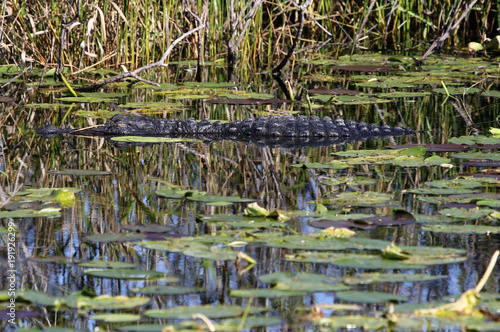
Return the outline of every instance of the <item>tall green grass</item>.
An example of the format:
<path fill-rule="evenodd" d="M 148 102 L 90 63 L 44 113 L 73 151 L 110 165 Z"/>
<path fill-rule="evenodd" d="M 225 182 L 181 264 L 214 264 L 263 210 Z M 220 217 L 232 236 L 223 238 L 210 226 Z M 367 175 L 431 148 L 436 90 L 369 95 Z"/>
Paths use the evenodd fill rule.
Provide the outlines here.
<path fill-rule="evenodd" d="M 53 0 L 49 3 L 42 1 L 23 1 L 3 2 L 5 13 L 1 38 L 3 42 L 0 63 L 5 64 L 19 63 L 23 51 L 35 66 L 53 65 L 58 62 L 62 22 L 67 22 L 75 15 L 79 15 L 79 24 L 69 27 L 62 61 L 73 73 L 77 70 L 80 60 L 83 68 L 98 63 L 102 67 L 118 67 L 122 65 L 131 70 L 159 59 L 170 43 L 183 33 L 195 27 L 195 22 L 184 7 L 189 5 L 194 12 L 200 14 L 203 9 L 203 0 L 184 2 L 169 0 L 115 0 L 114 4 L 108 0 L 82 1 L 81 13 L 76 13 L 78 5 L 62 0 Z M 308 10 L 300 47 L 304 48 L 319 44 L 330 37 L 319 25 L 332 34 L 332 44 L 319 51 L 336 55 L 348 52 L 356 46 L 356 50 L 364 49 L 413 50 L 424 51 L 432 41 L 441 35 L 451 20 L 455 20 L 464 9 L 464 4 L 457 0 L 440 1 L 436 0 L 412 1 L 406 0 L 376 1 L 372 11 L 366 12 L 372 0 L 338 1 L 316 1 Z M 289 1 L 268 1 L 263 4 L 252 20 L 251 27 L 246 33 L 238 51 L 240 66 L 254 69 L 270 67 L 282 57 L 291 44 L 298 24 L 296 7 Z M 218 0 L 210 2 L 204 35 L 205 47 L 202 54 L 206 61 L 227 57 L 227 42 L 230 37 L 229 18 L 244 11 L 247 1 L 234 0 L 235 13 L 230 13 L 229 2 Z M 470 41 L 481 41 L 487 37 L 494 37 L 498 24 L 497 2 L 489 1 L 478 2 L 465 21 L 450 37 L 444 47 L 452 48 L 463 45 Z M 171 54 L 170 60 L 193 59 L 197 56 L 198 35 L 191 35 Z M 367 22 L 361 30 L 360 25 L 366 15 Z M 83 41 L 87 45 L 84 51 L 80 46 Z M 357 38 L 358 45 L 352 45 Z M 316 51 L 311 48 L 310 55 Z"/>

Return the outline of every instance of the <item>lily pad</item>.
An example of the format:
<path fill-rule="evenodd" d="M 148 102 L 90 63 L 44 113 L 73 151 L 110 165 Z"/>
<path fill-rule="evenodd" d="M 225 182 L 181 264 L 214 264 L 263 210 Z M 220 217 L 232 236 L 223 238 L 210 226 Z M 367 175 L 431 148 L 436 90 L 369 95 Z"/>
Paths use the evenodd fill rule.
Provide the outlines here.
<path fill-rule="evenodd" d="M 190 196 L 186 197 L 187 199 L 188 200 L 193 201 L 210 203 L 219 202 L 242 203 L 246 203 L 255 202 L 255 199 L 244 198 L 227 196 L 204 195 L 197 196 L 193 195 L 195 196 Z"/>
<path fill-rule="evenodd" d="M 93 261 L 80 263 L 78 265 L 83 267 L 96 268 L 108 268 L 112 269 L 131 268 L 135 267 L 135 265 L 131 263 L 124 262 L 108 261 L 98 260 Z"/>
<path fill-rule="evenodd" d="M 85 271 L 85 274 L 97 277 L 116 279 L 139 280 L 154 280 L 158 279 L 177 280 L 177 278 L 170 277 L 164 273 L 160 272 L 147 270 L 123 269 L 118 270 L 116 269 L 110 269 L 106 270 L 102 269 L 90 269 Z"/>
<path fill-rule="evenodd" d="M 422 230 L 435 232 L 440 233 L 445 233 L 466 234 L 500 234 L 500 227 L 496 226 L 471 225 L 426 225 L 422 227 Z"/>
<path fill-rule="evenodd" d="M 320 203 L 326 204 L 330 204 L 338 207 L 355 206 L 362 206 L 366 207 L 375 206 L 386 206 L 397 205 L 398 203 L 394 201 L 394 195 L 390 194 L 380 193 L 376 192 L 367 191 L 362 193 L 360 192 L 346 192 L 337 194 L 335 198 L 330 198 L 322 199 Z"/>
<path fill-rule="evenodd" d="M 148 317 L 165 319 L 169 318 L 184 319 L 189 319 L 194 314 L 201 314 L 211 319 L 233 317 L 240 316 L 243 312 L 245 308 L 241 306 L 237 305 L 205 305 L 201 306 L 179 306 L 164 310 L 148 310 L 144 312 L 144 315 Z M 252 306 L 251 312 L 255 313 L 264 310 Z"/>
<path fill-rule="evenodd" d="M 473 220 L 483 218 L 493 213 L 497 211 L 496 210 L 484 208 L 480 209 L 476 208 L 468 209 L 460 208 L 449 208 L 447 209 L 443 209 L 438 211 L 439 213 L 448 217 L 453 218 L 457 220 Z"/>
<path fill-rule="evenodd" d="M 434 276 L 426 274 L 413 274 L 383 273 L 375 272 L 373 273 L 361 273 L 354 276 L 343 277 L 343 282 L 349 285 L 363 284 L 367 284 L 385 282 L 395 283 L 398 282 L 417 282 L 432 281 L 444 278 L 447 276 Z"/>
<path fill-rule="evenodd" d="M 194 287 L 170 286 L 152 286 L 148 287 L 140 288 L 135 288 L 130 291 L 136 293 L 154 295 L 171 295 L 190 294 L 200 292 L 205 290 Z"/>
<path fill-rule="evenodd" d="M 403 302 L 409 299 L 405 296 L 388 293 L 379 292 L 361 291 L 347 291 L 345 292 L 340 292 L 336 293 L 336 297 L 344 301 L 359 303 L 375 303 L 398 302 Z"/>
<path fill-rule="evenodd" d="M 107 233 L 103 234 L 90 235 L 84 238 L 84 241 L 89 242 L 99 243 L 122 242 L 126 242 L 137 241 L 145 239 L 146 235 L 142 234 L 132 233 Z"/>
<path fill-rule="evenodd" d="M 466 251 L 457 249 L 434 247 L 403 247 L 401 248 L 410 254 L 410 258 L 405 260 L 384 259 L 378 255 L 354 254 L 342 254 L 323 252 L 305 252 L 286 256 L 287 260 L 299 262 L 305 262 L 328 263 L 344 267 L 358 268 L 363 269 L 418 269 L 430 265 L 455 263 L 466 260 Z"/>
<path fill-rule="evenodd" d="M 239 289 L 230 291 L 230 297 L 244 297 L 267 298 L 274 298 L 285 297 L 300 296 L 307 295 L 308 291 L 295 290 L 285 289 L 276 289 L 273 288 L 269 289 Z"/>
<path fill-rule="evenodd" d="M 141 317 L 142 316 L 134 314 L 116 313 L 113 313 L 109 314 L 102 314 L 92 315 L 90 318 L 94 320 L 103 321 L 109 323 L 117 323 L 132 322 L 139 321 Z"/>
<path fill-rule="evenodd" d="M 127 309 L 131 309 L 137 307 L 142 306 L 148 303 L 151 299 L 144 297 L 137 297 L 119 296 L 102 295 L 91 298 L 80 298 L 77 303 L 78 307 L 80 308 L 84 307 L 88 309 L 95 310 L 108 310 Z"/>

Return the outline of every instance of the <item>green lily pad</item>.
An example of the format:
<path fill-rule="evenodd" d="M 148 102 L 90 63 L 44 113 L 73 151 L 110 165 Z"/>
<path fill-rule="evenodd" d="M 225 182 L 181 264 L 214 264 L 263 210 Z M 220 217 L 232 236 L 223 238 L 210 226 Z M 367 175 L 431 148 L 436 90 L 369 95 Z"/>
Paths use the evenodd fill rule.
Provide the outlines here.
<path fill-rule="evenodd" d="M 141 317 L 142 316 L 134 314 L 116 313 L 113 313 L 109 314 L 99 314 L 90 316 L 90 318 L 94 320 L 103 321 L 109 323 L 117 323 L 132 322 L 139 321 Z"/>
<path fill-rule="evenodd" d="M 493 213 L 497 211 L 496 210 L 484 208 L 480 209 L 476 208 L 471 209 L 457 208 L 449 208 L 447 209 L 443 209 L 438 211 L 439 213 L 448 217 L 454 218 L 458 220 L 473 220 L 483 218 Z"/>
<path fill-rule="evenodd" d="M 246 289 L 230 290 L 230 297 L 244 297 L 267 298 L 275 298 L 284 297 L 301 296 L 306 295 L 309 291 L 296 290 L 284 289 L 276 289 L 273 288 L 269 289 Z"/>
<path fill-rule="evenodd" d="M 137 241 L 145 239 L 147 235 L 135 233 L 107 233 L 103 234 L 90 235 L 84 238 L 84 241 L 89 242 L 99 243 L 120 242 L 126 242 Z"/>
<path fill-rule="evenodd" d="M 171 286 L 152 286 L 148 287 L 140 288 L 135 288 L 130 291 L 136 293 L 154 295 L 169 295 L 190 294 L 200 292 L 205 290 L 199 288 L 193 287 Z"/>
<path fill-rule="evenodd" d="M 340 266 L 347 267 L 365 269 L 412 269 L 422 268 L 429 265 L 446 264 L 460 262 L 465 260 L 466 251 L 457 249 L 433 247 L 402 247 L 402 249 L 409 253 L 410 257 L 405 260 L 384 259 L 378 255 L 352 254 L 342 254 L 323 252 L 306 252 L 295 254 L 287 255 L 286 259 L 290 261 L 304 262 L 328 263 Z"/>
<path fill-rule="evenodd" d="M 446 89 L 444 88 L 437 88 L 433 89 L 433 92 L 448 95 L 446 94 L 454 95 L 458 95 L 473 94 L 482 92 L 482 90 L 477 88 L 456 87 L 447 87 Z"/>
<path fill-rule="evenodd" d="M 243 324 L 242 329 L 250 329 L 254 328 L 259 327 L 271 326 L 280 324 L 284 320 L 279 317 L 273 317 L 256 316 L 252 317 L 246 317 Z M 222 319 L 219 323 L 215 324 L 216 331 L 236 331 L 239 327 L 242 320 L 241 318 L 230 318 L 228 319 Z"/>
<path fill-rule="evenodd" d="M 52 218 L 61 217 L 60 208 L 52 208 L 50 209 L 33 210 L 29 209 L 21 209 L 13 211 L 0 211 L 0 219 L 5 218 L 42 218 L 40 217 Z"/>
<path fill-rule="evenodd" d="M 484 135 L 479 135 L 477 136 L 462 136 L 457 138 L 455 137 L 448 140 L 449 143 L 457 144 L 472 145 L 493 145 L 500 144 L 500 138 L 483 136 Z"/>
<path fill-rule="evenodd" d="M 468 188 L 466 189 L 478 188 L 482 186 L 483 185 L 479 182 L 470 180 L 462 179 L 455 179 L 451 180 L 447 180 L 429 181 L 425 182 L 425 186 L 431 187 L 434 188 Z"/>
<path fill-rule="evenodd" d="M 500 233 L 500 227 L 496 226 L 471 225 L 427 225 L 422 227 L 422 230 L 435 232 L 442 233 L 469 234 L 496 234 Z"/>
<path fill-rule="evenodd" d="M 148 317 L 165 319 L 169 318 L 184 319 L 189 319 L 194 314 L 201 314 L 211 319 L 233 317 L 240 316 L 243 312 L 245 308 L 238 305 L 204 305 L 202 306 L 179 306 L 164 310 L 148 310 L 144 312 L 144 315 Z M 255 313 L 263 311 L 263 309 L 252 307 L 251 312 Z"/>
<path fill-rule="evenodd" d="M 156 195 L 168 198 L 178 199 L 187 197 L 195 195 L 202 195 L 206 193 L 195 190 L 187 190 L 167 189 L 162 189 L 155 192 Z"/>
<path fill-rule="evenodd" d="M 387 273 L 383 273 L 375 272 L 373 273 L 362 273 L 352 276 L 344 277 L 343 282 L 349 285 L 363 284 L 367 284 L 383 282 L 389 282 L 393 283 L 398 282 L 417 282 L 432 281 L 444 278 L 447 276 L 434 276 L 426 274 L 409 274 Z"/>
<path fill-rule="evenodd" d="M 362 331 L 372 331 L 381 330 L 388 327 L 388 322 L 386 319 L 373 317 L 348 315 L 340 317 L 336 316 L 329 317 L 316 319 L 312 321 L 313 324 L 327 327 L 331 330 L 347 330 L 358 329 Z"/>
<path fill-rule="evenodd" d="M 452 154 L 451 157 L 460 159 L 473 160 L 483 160 L 500 161 L 500 153 L 495 153 L 475 152 L 462 152 L 460 153 Z"/>
<path fill-rule="evenodd" d="M 118 270 L 112 269 L 105 270 L 103 269 L 90 269 L 85 271 L 85 274 L 97 277 L 116 279 L 139 280 L 154 280 L 156 279 L 177 280 L 177 278 L 173 279 L 164 273 L 160 272 L 147 270 L 125 269 Z"/>
<path fill-rule="evenodd" d="M 83 267 L 96 268 L 107 268 L 114 269 L 131 268 L 135 267 L 135 265 L 131 263 L 124 262 L 106 261 L 99 260 L 95 260 L 95 261 L 80 263 L 78 265 Z"/>
<path fill-rule="evenodd" d="M 376 303 L 397 302 L 401 302 L 409 300 L 406 296 L 404 296 L 388 293 L 379 292 L 361 291 L 347 291 L 345 292 L 338 292 L 335 296 L 340 299 L 344 301 L 360 303 Z"/>
<path fill-rule="evenodd" d="M 272 290 L 292 290 L 296 291 L 319 292 L 347 290 L 351 288 L 343 284 L 335 283 L 335 279 L 321 274 L 303 273 L 294 274 L 290 272 L 282 272 L 278 273 L 273 273 L 265 275 L 261 275 L 258 279 L 262 282 L 274 284 Z"/>
<path fill-rule="evenodd" d="M 481 190 L 465 189 L 453 189 L 449 188 L 445 189 L 435 188 L 424 188 L 420 189 L 409 189 L 405 192 L 415 194 L 437 195 L 445 195 L 462 194 L 466 194 L 479 193 L 480 191 Z"/>
<path fill-rule="evenodd" d="M 77 304 L 79 308 L 85 307 L 85 308 L 93 310 L 107 310 L 130 309 L 145 305 L 151 300 L 145 297 L 137 297 L 119 296 L 101 295 L 91 298 L 82 298 L 78 300 Z"/>
<path fill-rule="evenodd" d="M 269 239 L 263 243 L 265 246 L 278 248 L 291 249 L 314 250 L 334 250 L 357 249 L 361 250 L 380 249 L 380 250 L 386 247 L 388 243 L 382 240 L 359 238 L 351 238 L 347 239 L 343 238 L 331 238 L 318 236 L 302 235 L 290 235 L 285 237 L 281 236 L 275 239 Z"/>
<path fill-rule="evenodd" d="M 377 192 L 365 191 L 367 192 L 346 192 L 337 194 L 336 197 L 323 199 L 321 201 L 322 204 L 330 204 L 338 207 L 355 206 L 362 206 L 366 207 L 375 206 L 386 206 L 397 205 L 398 203 L 394 201 L 394 195 L 392 194 L 379 193 Z"/>
<path fill-rule="evenodd" d="M 108 176 L 113 174 L 113 173 L 105 171 L 93 170 L 73 169 L 64 169 L 66 170 L 50 171 L 46 172 L 50 174 L 61 175 L 65 175 L 84 176 Z"/>

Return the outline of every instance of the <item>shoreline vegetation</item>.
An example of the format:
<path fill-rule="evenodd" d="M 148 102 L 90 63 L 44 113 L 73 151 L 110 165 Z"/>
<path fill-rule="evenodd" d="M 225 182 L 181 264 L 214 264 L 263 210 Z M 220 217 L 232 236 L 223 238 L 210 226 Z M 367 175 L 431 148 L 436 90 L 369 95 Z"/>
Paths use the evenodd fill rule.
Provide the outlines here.
<path fill-rule="evenodd" d="M 300 53 L 302 58 L 310 58 L 320 54 L 334 58 L 341 55 L 370 50 L 410 53 L 415 56 L 416 63 L 422 63 L 431 52 L 442 49 L 455 50 L 472 41 L 483 43 L 497 34 L 498 24 L 497 2 L 491 1 L 480 2 L 402 1 L 313 1 L 296 2 L 232 1 L 227 2 L 127 0 L 119 1 L 53 1 L 48 2 L 36 1 L 3 1 L 0 63 L 24 67 L 44 67 L 46 72 L 54 68 L 60 72 L 65 67 L 68 76 L 77 76 L 92 68 L 110 68 L 130 72 L 154 64 L 165 66 L 171 61 L 194 60 L 198 67 L 209 61 L 225 61 L 243 71 L 251 69 L 255 72 L 266 68 L 272 70 L 281 69 L 291 57 Z M 197 80 L 201 82 L 201 71 L 197 70 Z M 162 81 L 168 81 L 168 77 L 161 77 Z"/>

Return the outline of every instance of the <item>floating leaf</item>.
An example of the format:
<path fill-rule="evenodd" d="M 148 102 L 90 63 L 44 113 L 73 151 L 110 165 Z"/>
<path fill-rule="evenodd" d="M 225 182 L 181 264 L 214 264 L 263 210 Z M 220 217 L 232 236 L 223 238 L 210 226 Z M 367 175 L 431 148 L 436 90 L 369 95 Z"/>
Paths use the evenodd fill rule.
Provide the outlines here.
<path fill-rule="evenodd" d="M 473 94 L 482 92 L 482 90 L 477 88 L 456 87 L 447 87 L 446 89 L 444 88 L 436 88 L 432 90 L 433 92 L 448 95 L 446 94 L 454 95 L 458 95 Z"/>
<path fill-rule="evenodd" d="M 487 144 L 488 145 L 495 145 L 500 144 L 500 138 L 490 137 L 479 135 L 477 136 L 463 136 L 456 138 L 452 138 L 448 140 L 449 143 L 460 144 L 471 145 L 476 147 L 478 145 L 486 145 L 485 148 L 488 148 Z"/>
<path fill-rule="evenodd" d="M 462 159 L 483 160 L 500 161 L 500 153 L 493 153 L 473 152 L 464 152 L 462 153 L 458 153 L 451 155 L 451 157 L 456 158 Z"/>
<path fill-rule="evenodd" d="M 204 291 L 204 289 L 193 287 L 171 286 L 152 286 L 148 287 L 140 288 L 135 288 L 130 291 L 137 293 L 152 295 L 172 295 L 189 294 Z"/>
<path fill-rule="evenodd" d="M 465 255 L 466 251 L 457 249 L 434 247 L 403 247 L 403 249 L 412 255 L 406 260 L 391 260 L 383 259 L 377 255 L 349 254 L 342 254 L 323 252 L 305 252 L 286 256 L 287 260 L 300 262 L 304 261 L 308 262 L 327 263 L 345 267 L 368 269 L 401 269 L 422 268 L 428 265 L 456 263 L 466 259 Z"/>
<path fill-rule="evenodd" d="M 90 318 L 94 320 L 103 321 L 109 323 L 119 323 L 139 321 L 141 317 L 140 315 L 132 314 L 119 313 L 115 313 L 113 314 L 104 314 L 92 315 Z"/>
<path fill-rule="evenodd" d="M 469 234 L 500 234 L 500 227 L 496 226 L 469 225 L 426 225 L 422 227 L 422 230 L 435 232 L 442 233 Z"/>
<path fill-rule="evenodd" d="M 396 202 L 394 202 L 394 194 L 389 194 L 367 191 L 362 193 L 360 192 L 346 192 L 337 194 L 335 198 L 322 199 L 322 204 L 331 204 L 338 207 L 355 206 L 387 206 L 399 204 Z"/>
<path fill-rule="evenodd" d="M 153 280 L 157 279 L 164 278 L 172 280 L 178 280 L 175 278 L 173 279 L 164 273 L 155 271 L 145 270 L 137 270 L 133 269 L 129 270 L 125 269 L 118 270 L 112 269 L 107 270 L 101 269 L 92 269 L 90 270 L 86 270 L 84 273 L 92 276 L 97 277 L 116 279 L 141 280 Z"/>
<path fill-rule="evenodd" d="M 51 197 L 57 202 L 59 203 L 61 207 L 65 207 L 67 208 L 73 206 L 76 200 L 75 194 L 71 191 L 66 189 L 56 189 L 51 193 Z"/>
<path fill-rule="evenodd" d="M 179 306 L 164 310 L 148 310 L 144 312 L 144 315 L 148 317 L 165 319 L 169 318 L 184 319 L 189 319 L 194 314 L 201 314 L 211 319 L 231 317 L 240 316 L 243 312 L 245 308 L 238 305 L 204 305 L 202 306 Z M 251 312 L 259 312 L 263 310 L 252 306 Z"/>
<path fill-rule="evenodd" d="M 135 265 L 131 263 L 124 262 L 106 261 L 99 260 L 95 260 L 95 261 L 80 263 L 78 265 L 83 267 L 96 268 L 109 268 L 114 269 L 129 268 L 133 268 Z"/>
<path fill-rule="evenodd" d="M 363 284 L 367 284 L 381 282 L 415 282 L 432 281 L 440 279 L 445 278 L 445 276 L 435 276 L 424 274 L 412 274 L 404 273 L 406 274 L 392 273 L 383 273 L 375 272 L 373 273 L 362 273 L 352 276 L 344 277 L 343 282 L 349 285 Z"/>
<path fill-rule="evenodd" d="M 309 292 L 307 291 L 284 289 L 286 290 L 270 288 L 272 289 L 242 289 L 234 290 L 234 289 L 230 291 L 230 297 L 245 297 L 266 298 L 290 297 L 293 296 L 301 296 L 305 295 Z"/>
<path fill-rule="evenodd" d="M 212 203 L 213 202 L 222 202 L 241 203 L 246 203 L 255 202 L 255 199 L 243 198 L 242 198 L 235 196 L 234 197 L 228 196 L 203 195 L 199 196 L 191 196 L 185 197 L 189 200 L 192 201 Z"/>
<path fill-rule="evenodd" d="M 244 215 L 250 217 L 265 217 L 269 216 L 269 211 L 259 206 L 257 203 L 253 202 L 253 203 L 248 204 L 244 211 Z"/>
<path fill-rule="evenodd" d="M 284 320 L 279 317 L 271 317 L 259 316 L 257 317 L 246 317 L 243 324 L 242 329 L 251 329 L 257 327 L 271 326 L 280 324 Z M 243 320 L 240 318 L 234 318 L 230 319 L 222 319 L 219 323 L 215 325 L 217 331 L 221 330 L 222 331 L 235 331 L 239 329 L 240 324 Z"/>
<path fill-rule="evenodd" d="M 484 209 L 472 208 L 474 209 L 452 208 L 447 209 L 443 209 L 438 211 L 440 214 L 460 220 L 471 220 L 483 218 L 496 211 L 492 209 L 482 208 Z"/>
<path fill-rule="evenodd" d="M 148 303 L 151 299 L 144 297 L 137 297 L 119 296 L 101 295 L 92 298 L 88 298 L 84 297 L 78 300 L 77 305 L 80 308 L 85 307 L 83 308 L 94 310 L 108 310 L 127 309 L 131 309 L 137 307 L 142 306 Z"/>
<path fill-rule="evenodd" d="M 84 241 L 89 242 L 99 243 L 120 242 L 126 242 L 137 241 L 145 239 L 146 235 L 142 234 L 132 233 L 107 233 L 103 234 L 90 235 L 84 238 Z"/>
<path fill-rule="evenodd" d="M 408 301 L 408 297 L 389 293 L 378 292 L 362 291 L 347 291 L 345 292 L 340 292 L 336 293 L 336 297 L 344 301 L 362 303 L 376 303 L 397 302 Z"/>
<path fill-rule="evenodd" d="M 431 187 L 434 188 L 465 188 L 469 189 L 474 188 L 478 188 L 482 186 L 483 185 L 479 182 L 471 180 L 461 179 L 455 179 L 451 180 L 447 180 L 429 181 L 425 182 L 425 186 Z"/>

